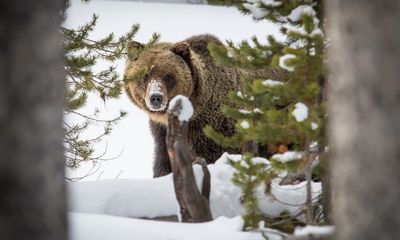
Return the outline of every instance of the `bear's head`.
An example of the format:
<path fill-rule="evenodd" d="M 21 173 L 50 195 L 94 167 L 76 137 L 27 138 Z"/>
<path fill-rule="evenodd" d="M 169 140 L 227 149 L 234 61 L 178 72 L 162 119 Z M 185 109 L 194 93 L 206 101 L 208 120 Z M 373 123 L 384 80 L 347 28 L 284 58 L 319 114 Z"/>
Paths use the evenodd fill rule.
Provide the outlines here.
<path fill-rule="evenodd" d="M 159 43 L 147 49 L 146 47 L 139 43 L 133 42 L 130 46 L 130 50 L 138 53 L 128 59 L 125 70 L 125 88 L 128 95 L 134 103 L 148 114 L 151 120 L 167 125 L 168 119 L 166 111 L 170 100 L 177 95 L 182 95 L 187 96 L 190 100 L 195 87 L 195 79 L 193 79 L 193 69 L 191 65 L 191 57 L 189 45 L 185 42 L 181 42 L 176 44 L 166 43 Z"/>

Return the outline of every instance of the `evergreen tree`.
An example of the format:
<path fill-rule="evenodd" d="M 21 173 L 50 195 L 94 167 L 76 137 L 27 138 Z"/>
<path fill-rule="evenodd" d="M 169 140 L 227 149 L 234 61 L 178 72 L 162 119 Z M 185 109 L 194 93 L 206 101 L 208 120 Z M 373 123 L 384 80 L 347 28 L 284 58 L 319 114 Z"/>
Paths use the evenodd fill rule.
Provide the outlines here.
<path fill-rule="evenodd" d="M 283 42 L 279 42 L 272 36 L 268 36 L 266 44 L 262 44 L 254 37 L 251 44 L 245 40 L 237 46 L 228 41 L 228 47 L 224 48 L 213 44 L 208 47 L 217 63 L 255 69 L 270 67 L 279 67 L 288 71 L 288 81 L 283 81 L 279 79 L 245 79 L 242 91 L 229 94 L 232 100 L 240 109 L 226 107 L 222 109 L 226 115 L 236 120 L 236 135 L 227 138 L 210 127 L 205 127 L 205 133 L 218 143 L 230 147 L 241 147 L 245 150 L 244 146 L 250 142 L 259 146 L 269 146 L 269 153 L 281 153 L 281 155 L 272 155 L 269 159 L 272 165 L 266 176 L 271 176 L 273 170 L 284 170 L 294 174 L 299 173 L 304 173 L 310 187 L 312 165 L 324 166 L 326 161 L 325 152 L 326 143 L 325 138 L 326 111 L 325 100 L 323 94 L 326 71 L 324 67 L 325 50 L 323 16 L 321 11 L 322 7 L 320 1 L 312 0 L 301 0 L 297 1 L 283 0 L 250 0 L 240 5 L 238 1 L 212 1 L 213 4 L 236 4 L 243 13 L 252 15 L 255 20 L 267 20 L 280 24 L 282 32 L 287 39 Z M 317 220 L 313 213 L 311 194 L 310 188 L 305 209 L 308 224 L 314 224 Z M 235 167 L 240 174 L 246 174 L 250 177 L 257 174 Z M 252 191 L 242 187 L 244 195 L 252 195 Z M 252 220 L 245 219 L 246 223 L 255 226 Z M 247 162 L 249 157 L 246 153 L 242 161 Z M 243 198 L 253 200 L 253 196 L 247 196 Z M 324 168 L 315 167 L 315 172 Z M 288 146 L 291 151 L 286 153 Z M 257 155 L 257 150 L 251 152 Z M 246 181 L 240 180 L 242 185 Z M 276 146 L 276 151 L 271 147 Z M 251 214 L 247 210 L 245 214 Z"/>
<path fill-rule="evenodd" d="M 98 17 L 97 15 L 93 15 L 91 21 L 84 25 L 76 29 L 69 29 L 65 27 L 61 27 L 62 39 L 65 55 L 64 59 L 66 75 L 66 105 L 64 109 L 64 115 L 74 115 L 79 116 L 83 121 L 76 123 L 64 121 L 65 136 L 64 142 L 66 157 L 66 166 L 72 168 L 78 168 L 81 162 L 90 160 L 95 161 L 100 160 L 102 156 L 93 156 L 94 150 L 92 146 L 95 143 L 100 141 L 111 132 L 113 126 L 122 118 L 127 114 L 123 111 L 112 119 L 102 119 L 98 117 L 99 111 L 96 107 L 92 115 L 83 114 L 80 110 L 86 105 L 89 93 L 96 95 L 104 102 L 110 99 L 116 99 L 122 94 L 123 80 L 116 70 L 115 61 L 127 56 L 127 47 L 139 29 L 139 25 L 134 25 L 129 32 L 117 38 L 111 33 L 100 39 L 94 40 L 89 37 L 90 33 L 94 30 Z M 91 139 L 85 139 L 81 137 L 82 132 L 94 123 L 103 125 L 104 129 L 102 133 Z M 98 71 L 94 71 L 94 67 L 98 61 L 105 61 L 109 63 L 109 68 Z M 65 0 L 64 4 L 64 8 L 61 14 L 64 22 L 67 16 L 67 11 L 70 5 L 70 0 Z M 160 36 L 154 34 L 151 42 L 156 42 Z M 88 0 L 83 0 L 83 2 L 88 2 Z"/>

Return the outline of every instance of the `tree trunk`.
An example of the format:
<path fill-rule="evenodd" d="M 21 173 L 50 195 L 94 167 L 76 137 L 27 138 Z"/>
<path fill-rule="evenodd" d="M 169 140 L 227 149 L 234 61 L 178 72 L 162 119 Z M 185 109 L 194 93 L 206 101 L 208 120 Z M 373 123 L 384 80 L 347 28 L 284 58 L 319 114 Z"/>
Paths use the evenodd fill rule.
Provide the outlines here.
<path fill-rule="evenodd" d="M 189 151 L 189 147 L 187 142 L 188 134 L 188 121 L 179 121 L 177 116 L 183 111 L 182 100 L 178 100 L 175 105 L 170 106 L 168 113 L 168 124 L 166 141 L 173 175 L 174 188 L 177 200 L 180 207 L 180 211 L 183 222 L 202 222 L 211 221 L 212 217 L 209 205 L 210 183 L 210 175 L 205 160 L 191 155 Z M 193 160 L 197 163 L 201 165 L 204 174 L 202 184 L 202 192 L 198 190 L 192 166 Z"/>
<path fill-rule="evenodd" d="M 0 155 L 0 239 L 61 240 L 66 239 L 66 226 L 63 147 L 62 143 L 63 133 L 62 129 L 63 89 L 64 79 L 62 65 L 62 54 L 58 32 L 61 1 L 51 0 L 36 0 L 32 1 L 14 0 L 2 0 L 0 4 Z"/>
<path fill-rule="evenodd" d="M 331 40 L 331 97 L 330 128 L 332 140 L 333 159 L 334 215 L 337 226 L 337 239 L 344 240 L 377 240 L 400 239 L 400 216 L 399 212 L 400 194 L 400 46 L 400 2 L 387 0 L 380 1 L 338 0 L 336 1 L 327 1 L 327 13 L 329 17 L 329 32 Z"/>

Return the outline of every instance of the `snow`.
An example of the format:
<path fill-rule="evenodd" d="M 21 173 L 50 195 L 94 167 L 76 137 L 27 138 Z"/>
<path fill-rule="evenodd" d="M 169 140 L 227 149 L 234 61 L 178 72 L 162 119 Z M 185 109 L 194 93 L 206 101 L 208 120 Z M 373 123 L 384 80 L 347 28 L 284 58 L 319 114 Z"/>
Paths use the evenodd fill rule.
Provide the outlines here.
<path fill-rule="evenodd" d="M 253 109 L 253 112 L 256 113 L 263 113 L 263 111 L 261 109 L 257 108 Z"/>
<path fill-rule="evenodd" d="M 249 114 L 253 112 L 243 109 L 239 109 L 239 112 L 243 114 Z"/>
<path fill-rule="evenodd" d="M 281 6 L 282 4 L 281 2 L 277 2 L 274 0 L 247 0 L 248 3 L 257 4 L 259 4 L 261 2 L 263 5 L 271 7 Z"/>
<path fill-rule="evenodd" d="M 303 35 L 311 37 L 314 37 L 318 35 L 323 35 L 323 33 L 321 29 L 317 27 L 315 27 L 311 33 L 308 33 L 306 30 L 304 25 L 296 26 L 285 24 L 284 26 L 288 31 L 289 32 L 296 32 Z M 313 54 L 315 54 L 315 51 L 314 53 L 310 53 L 310 55 Z M 317 26 L 316 24 L 315 26 Z"/>
<path fill-rule="evenodd" d="M 302 15 L 307 15 L 312 17 L 313 19 L 313 23 L 315 27 L 311 33 L 309 33 L 305 30 L 305 26 L 304 25 L 298 26 L 300 27 L 287 24 L 284 26 L 290 31 L 295 32 L 299 32 L 299 33 L 304 35 L 308 35 L 311 37 L 313 37 L 317 35 L 323 35 L 322 29 L 318 28 L 319 20 L 316 16 L 316 13 L 312 6 L 308 5 L 299 5 L 299 6 L 292 10 L 290 14 L 286 17 L 289 19 L 294 22 L 296 22 L 300 21 Z"/>
<path fill-rule="evenodd" d="M 229 50 L 227 51 L 227 55 L 229 58 L 233 58 L 233 54 L 231 50 Z"/>
<path fill-rule="evenodd" d="M 241 217 L 228 218 L 224 217 L 217 218 L 213 221 L 205 223 L 182 223 L 164 222 L 111 216 L 76 213 L 70 213 L 69 217 L 70 225 L 70 239 L 77 240 L 109 240 L 111 239 L 126 240 L 138 239 L 143 240 L 159 240 L 164 239 L 187 240 L 217 240 L 221 239 L 240 240 L 262 240 L 263 238 L 261 234 L 257 232 L 242 232 L 243 221 Z"/>
<path fill-rule="evenodd" d="M 107 0 L 110 1 L 127 1 L 138 2 L 155 3 L 172 3 L 189 4 L 207 4 L 207 0 Z M 99 1 L 104 1 L 102 0 L 101 0 Z"/>
<path fill-rule="evenodd" d="M 298 160 L 302 158 L 303 157 L 303 153 L 295 151 L 288 151 L 282 154 L 274 154 L 271 158 L 276 160 L 277 161 L 284 163 L 295 160 Z"/>
<path fill-rule="evenodd" d="M 244 129 L 248 129 L 250 126 L 247 120 L 243 120 L 240 125 L 242 125 L 240 126 Z"/>
<path fill-rule="evenodd" d="M 313 47 L 309 49 L 309 55 L 311 56 L 315 56 L 316 54 L 316 49 Z"/>
<path fill-rule="evenodd" d="M 159 178 L 149 179 L 118 179 L 84 182 L 68 182 L 67 186 L 69 193 L 69 211 L 73 212 L 97 214 L 106 214 L 115 216 L 132 217 L 138 218 L 143 217 L 152 218 L 158 216 L 169 216 L 176 215 L 177 211 L 177 203 L 173 187 L 172 179 L 172 175 L 171 174 Z M 229 217 L 234 217 L 243 214 L 243 207 L 240 202 L 241 194 L 240 188 L 234 185 L 231 180 L 235 171 L 233 167 L 228 164 L 228 159 L 235 161 L 240 161 L 242 155 L 230 155 L 225 153 L 221 157 L 215 164 L 208 165 L 211 178 L 210 207 L 213 218 L 215 219 L 222 216 Z M 265 195 L 265 188 L 263 184 L 256 189 L 256 194 L 259 199 L 260 210 L 270 216 L 278 216 L 284 211 L 288 211 L 293 215 L 298 213 L 302 208 L 306 200 L 306 181 L 295 185 L 279 186 L 279 177 L 271 183 L 271 195 Z M 195 164 L 193 168 L 197 183 L 200 185 L 203 174 L 201 167 Z M 317 197 L 321 190 L 321 183 L 312 181 L 313 199 Z M 263 158 L 254 158 L 253 163 L 263 163 L 269 165 L 269 161 Z"/>
<path fill-rule="evenodd" d="M 136 218 L 148 218 L 173 216 L 177 214 L 178 204 L 174 192 L 172 174 L 158 178 L 150 179 L 115 179 L 81 182 L 67 182 L 70 229 L 70 239 L 74 240 L 139 239 L 143 240 L 164 239 L 189 240 L 206 239 L 233 239 L 242 240 L 263 239 L 260 232 L 242 232 L 243 222 L 241 216 L 244 210 L 241 204 L 241 189 L 233 184 L 231 180 L 235 171 L 233 167 L 228 164 L 228 160 L 238 161 L 242 160 L 242 155 L 230 155 L 226 153 L 214 164 L 208 165 L 211 178 L 210 207 L 214 221 L 205 223 L 186 223 L 164 222 L 140 219 Z M 294 216 L 301 212 L 306 201 L 306 181 L 298 184 L 279 186 L 280 176 L 271 182 L 271 194 L 265 195 L 265 185 L 261 184 L 256 188 L 255 193 L 258 198 L 259 208 L 264 214 L 273 217 L 278 217 L 284 210 Z M 266 233 L 270 240 L 281 240 L 286 235 L 274 230 L 262 226 L 262 230 Z M 312 197 L 316 202 L 318 196 L 321 192 L 321 183 L 311 181 Z M 199 187 L 203 174 L 200 165 L 194 165 L 193 170 Z M 255 163 L 270 164 L 265 158 L 256 157 L 251 160 Z"/>
<path fill-rule="evenodd" d="M 265 197 L 265 193 L 260 189 L 256 192 L 259 197 L 259 207 L 262 212 L 268 215 L 275 217 L 279 216 L 283 211 L 287 211 L 293 216 L 297 214 L 303 210 L 306 202 L 306 191 L 307 193 L 306 181 L 293 185 L 279 185 L 281 179 L 277 178 L 272 181 L 271 186 L 271 194 Z M 322 190 L 320 182 L 313 182 L 312 180 L 311 185 L 313 203 L 314 202 L 318 201 L 318 197 L 321 193 Z"/>
<path fill-rule="evenodd" d="M 152 94 L 162 94 L 161 81 L 162 80 L 151 80 L 149 84 L 149 93 Z"/>
<path fill-rule="evenodd" d="M 243 7 L 248 10 L 250 11 L 253 16 L 254 19 L 261 19 L 265 17 L 268 13 L 266 10 L 259 7 L 258 6 L 258 2 L 256 3 L 252 3 L 254 4 L 248 3 L 243 3 Z"/>
<path fill-rule="evenodd" d="M 309 146 L 309 151 L 314 152 L 316 152 L 318 149 L 319 145 L 317 141 L 312 141 Z"/>
<path fill-rule="evenodd" d="M 282 4 L 281 2 L 277 2 L 273 0 L 261 0 L 261 1 L 264 5 L 274 7 L 281 6 Z"/>
<path fill-rule="evenodd" d="M 150 180 L 142 179 L 113 179 L 97 181 L 93 181 L 74 183 L 67 183 L 69 191 L 69 197 L 70 211 L 76 212 L 102 214 L 106 214 L 118 216 L 135 217 L 145 217 L 152 218 L 158 216 L 168 216 L 175 215 L 177 210 L 177 203 L 175 198 L 172 180 L 172 175 L 160 178 L 155 178 Z M 159 203 L 162 198 L 162 204 Z"/>
<path fill-rule="evenodd" d="M 309 5 L 299 5 L 299 6 L 292 10 L 290 14 L 286 17 L 289 19 L 294 22 L 296 22 L 300 20 L 301 18 L 302 13 L 306 10 L 304 9 L 311 8 Z"/>
<path fill-rule="evenodd" d="M 184 0 L 177 0 L 171 1 L 163 0 L 166 4 L 124 1 L 91 1 L 87 4 L 77 0 L 72 0 L 67 19 L 64 25 L 69 28 L 75 28 L 88 22 L 94 12 L 99 15 L 94 31 L 90 35 L 90 39 L 99 39 L 114 31 L 117 38 L 130 30 L 131 25 L 139 22 L 140 28 L 134 40 L 140 42 L 148 42 L 153 32 L 160 32 L 162 41 L 177 42 L 197 34 L 209 33 L 215 35 L 223 42 L 228 39 L 237 44 L 245 39 L 249 39 L 255 34 L 260 42 L 266 42 L 266 35 L 271 34 L 280 41 L 284 40 L 278 26 L 268 21 L 254 22 L 251 17 L 243 15 L 234 7 L 222 7 L 203 5 L 177 4 L 167 4 L 167 2 L 184 2 Z M 99 179 L 130 178 L 152 178 L 152 171 L 154 146 L 148 123 L 148 116 L 142 111 L 133 105 L 125 93 L 118 99 L 104 102 L 98 97 L 90 93 L 88 102 L 82 112 L 92 115 L 94 109 L 98 107 L 102 113 L 98 116 L 104 119 L 111 119 L 118 115 L 120 110 L 128 111 L 128 115 L 113 127 L 111 134 L 102 141 L 94 145 L 95 156 L 100 156 L 107 149 L 107 154 L 103 158 L 118 158 L 107 161 L 101 161 L 83 164 L 80 168 L 73 171 L 67 168 L 66 173 L 68 177 L 81 177 L 89 172 L 93 173 L 82 181 L 87 181 Z M 83 136 L 89 139 L 95 137 L 103 130 L 102 126 L 93 125 Z M 119 60 L 115 64 L 118 73 L 122 75 L 126 60 Z M 100 60 L 95 67 L 96 72 L 109 66 Z M 66 117 L 65 121 L 74 121 L 79 118 L 71 115 Z M 179 26 L 179 31 L 176 31 L 176 26 Z"/>
<path fill-rule="evenodd" d="M 322 236 L 334 234 L 333 233 L 336 227 L 332 226 L 315 226 L 309 225 L 304 227 L 295 229 L 294 234 L 296 236 L 310 236 L 308 235 L 317 236 Z"/>
<path fill-rule="evenodd" d="M 295 118 L 297 122 L 302 122 L 306 119 L 308 118 L 308 108 L 304 103 L 300 102 L 299 102 L 295 104 L 295 108 L 292 113 L 292 114 Z"/>
<path fill-rule="evenodd" d="M 286 60 L 291 59 L 297 58 L 296 57 L 296 56 L 292 54 L 286 54 L 282 56 L 279 59 L 279 66 L 284 69 L 288 71 L 294 71 L 294 67 L 293 66 L 289 66 L 286 64 Z"/>
<path fill-rule="evenodd" d="M 312 122 L 311 125 L 311 129 L 314 130 L 318 129 L 318 124 L 314 122 Z"/>
<path fill-rule="evenodd" d="M 178 119 L 180 122 L 187 121 L 191 118 L 194 112 L 193 106 L 192 105 L 189 99 L 185 96 L 181 95 L 177 95 L 170 101 L 168 110 L 170 111 L 171 110 L 174 108 L 178 101 L 181 101 L 182 107 L 181 111 L 179 113 Z"/>
<path fill-rule="evenodd" d="M 149 84 L 149 96 L 156 95 L 158 95 L 164 97 L 164 95 L 162 91 L 162 84 L 161 80 L 151 80 Z M 167 104 L 163 102 L 161 106 L 158 108 L 154 108 L 150 101 L 150 98 L 145 98 L 145 101 L 148 108 L 152 111 L 162 111 L 165 109 L 166 105 Z"/>
<path fill-rule="evenodd" d="M 281 85 L 285 84 L 283 82 L 269 79 L 265 80 L 262 82 L 263 85 L 268 86 L 274 87 L 275 86 Z"/>

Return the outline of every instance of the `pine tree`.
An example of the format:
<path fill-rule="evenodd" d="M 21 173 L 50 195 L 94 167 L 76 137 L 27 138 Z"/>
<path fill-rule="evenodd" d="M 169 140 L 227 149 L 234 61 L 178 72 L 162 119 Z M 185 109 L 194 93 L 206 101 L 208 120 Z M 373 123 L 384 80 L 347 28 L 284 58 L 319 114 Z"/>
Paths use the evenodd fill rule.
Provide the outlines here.
<path fill-rule="evenodd" d="M 130 31 L 118 38 L 111 33 L 100 39 L 94 40 L 89 38 L 90 33 L 94 30 L 98 17 L 97 15 L 93 15 L 91 21 L 76 29 L 69 29 L 65 27 L 61 27 L 62 39 L 65 55 L 64 59 L 66 75 L 66 100 L 67 104 L 63 111 L 65 115 L 74 115 L 79 116 L 83 121 L 76 123 L 64 121 L 65 136 L 64 142 L 66 157 L 66 166 L 72 168 L 78 168 L 83 161 L 95 161 L 100 160 L 102 156 L 93 156 L 94 150 L 92 146 L 93 144 L 102 140 L 104 136 L 110 134 L 113 126 L 126 115 L 126 112 L 120 110 L 120 114 L 112 119 L 102 119 L 98 117 L 99 113 L 99 109 L 95 108 L 93 114 L 89 115 L 85 114 L 80 111 L 86 105 L 89 94 L 97 95 L 104 102 L 110 99 L 116 99 L 122 94 L 123 80 L 116 70 L 115 61 L 126 57 L 128 46 L 139 29 L 139 25 L 133 25 Z M 103 132 L 91 139 L 82 138 L 81 134 L 94 123 L 104 126 Z M 106 69 L 95 71 L 94 67 L 98 61 L 104 61 L 108 62 L 110 66 Z M 66 0 L 64 4 L 64 8 L 61 14 L 64 22 L 67 16 L 67 10 L 70 5 L 70 0 Z M 154 34 L 151 42 L 156 42 L 160 36 Z M 88 0 L 83 0 L 83 2 L 88 2 Z"/>
<path fill-rule="evenodd" d="M 228 116 L 236 120 L 236 135 L 227 138 L 210 127 L 205 127 L 205 133 L 215 141 L 227 147 L 243 148 L 248 143 L 259 146 L 269 146 L 269 153 L 285 153 L 288 147 L 292 150 L 284 155 L 272 155 L 269 159 L 273 165 L 269 171 L 284 170 L 294 174 L 303 173 L 307 178 L 309 188 L 311 179 L 311 168 L 318 163 L 319 167 L 314 168 L 315 173 L 326 165 L 325 149 L 326 143 L 325 138 L 326 110 L 324 92 L 324 82 L 326 71 L 324 66 L 325 52 L 324 30 L 322 8 L 320 1 L 312 0 L 301 0 L 297 1 L 283 0 L 250 0 L 240 5 L 238 1 L 211 1 L 215 4 L 235 4 L 244 14 L 251 14 L 254 19 L 259 21 L 265 19 L 280 24 L 282 33 L 287 39 L 283 42 L 279 42 L 272 36 L 267 37 L 267 44 L 262 44 L 254 36 L 251 44 L 245 40 L 237 46 L 228 40 L 227 49 L 216 45 L 209 46 L 212 55 L 218 63 L 246 68 L 257 69 L 268 67 L 279 67 L 288 71 L 288 81 L 283 81 L 279 79 L 245 79 L 243 89 L 238 92 L 229 94 L 232 100 L 240 109 L 225 107 L 221 110 Z M 305 209 L 308 225 L 317 221 L 313 211 L 310 188 Z M 247 174 L 251 177 L 254 173 L 246 173 L 245 169 L 235 168 L 242 174 Z M 253 193 L 242 187 L 245 196 Z M 245 222 L 254 226 L 253 219 Z M 242 161 L 248 161 L 247 152 Z M 252 154 L 262 153 L 256 151 L 252 148 Z M 244 198 L 253 201 L 251 195 Z M 277 150 L 273 150 L 270 146 L 276 146 Z"/>

